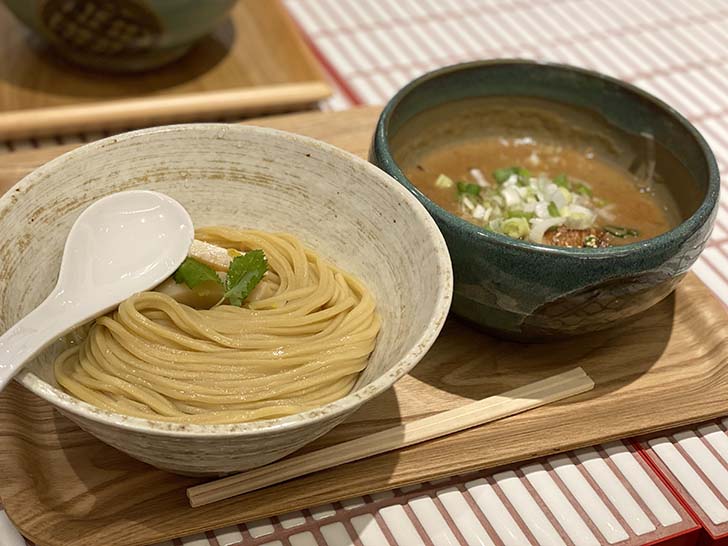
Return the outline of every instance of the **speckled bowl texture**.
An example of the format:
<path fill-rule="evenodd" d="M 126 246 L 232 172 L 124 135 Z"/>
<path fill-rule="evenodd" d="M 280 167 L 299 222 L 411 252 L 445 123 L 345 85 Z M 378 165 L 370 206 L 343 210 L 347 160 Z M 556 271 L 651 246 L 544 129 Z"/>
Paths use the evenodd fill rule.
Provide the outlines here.
<path fill-rule="evenodd" d="M 709 238 L 717 211 L 720 182 L 715 158 L 705 140 L 685 118 L 665 103 L 629 84 L 589 71 L 567 66 L 512 60 L 467 63 L 444 68 L 420 77 L 403 88 L 387 104 L 377 124 L 369 159 L 395 178 L 424 204 L 439 226 L 450 250 L 455 278 L 453 312 L 498 335 L 526 341 L 548 340 L 607 328 L 649 308 L 669 294 L 699 256 Z M 608 124 L 630 136 L 646 132 L 679 159 L 691 176 L 679 181 L 680 188 L 691 191 L 695 197 L 690 212 L 680 225 L 659 237 L 623 246 L 603 249 L 569 249 L 527 243 L 484 230 L 442 209 L 417 189 L 405 176 L 392 145 L 393 138 L 417 116 L 449 102 L 488 96 L 546 99 L 596 114 Z"/>
<path fill-rule="evenodd" d="M 165 192 L 186 207 L 196 225 L 227 225 L 293 233 L 325 257 L 359 277 L 374 294 L 383 321 L 375 349 L 352 394 L 317 409 L 284 418 L 243 424 L 206 426 L 169 424 L 104 412 L 58 390 L 51 364 L 63 345 L 59 342 L 42 353 L 17 378 L 22 384 L 94 436 L 136 458 L 163 469 L 186 474 L 220 474 L 257 467 L 283 457 L 330 430 L 367 401 L 386 390 L 418 363 L 437 337 L 449 310 L 452 292 L 452 272 L 447 248 L 437 227 L 421 204 L 400 184 L 366 161 L 326 144 L 304 137 L 257 127 L 215 124 L 190 124 L 141 130 L 97 141 L 59 157 L 28 175 L 0 199 L 0 310 L 0 332 L 8 328 L 43 300 L 55 283 L 64 241 L 77 215 L 94 200 L 114 192 L 137 188 Z"/>

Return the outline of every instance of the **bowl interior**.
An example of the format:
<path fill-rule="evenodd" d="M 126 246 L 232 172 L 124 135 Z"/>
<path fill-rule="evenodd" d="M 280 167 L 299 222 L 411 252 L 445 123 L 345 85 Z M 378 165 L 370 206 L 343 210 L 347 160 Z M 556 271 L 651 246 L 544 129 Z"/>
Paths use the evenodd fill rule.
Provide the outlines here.
<path fill-rule="evenodd" d="M 590 149 L 609 162 L 636 171 L 649 169 L 652 163 L 666 196 L 676 203 L 677 223 L 686 220 L 698 210 L 710 191 L 717 191 L 717 174 L 711 171 L 710 151 L 702 138 L 688 122 L 668 106 L 634 87 L 588 71 L 557 65 L 548 65 L 517 61 L 501 61 L 466 64 L 442 69 L 413 82 L 399 93 L 388 105 L 383 115 L 378 137 L 382 148 L 386 148 L 392 158 L 388 170 L 419 196 L 436 214 L 449 215 L 418 191 L 406 177 L 405 172 L 420 156 L 436 148 L 481 136 L 532 137 L 544 142 Z"/>
<path fill-rule="evenodd" d="M 328 411 L 349 408 L 381 391 L 414 366 L 434 340 L 447 314 L 452 288 L 449 257 L 441 235 L 423 207 L 401 186 L 373 166 L 346 153 L 310 139 L 254 127 L 200 124 L 140 131 L 100 141 L 55 160 L 30 175 L 0 200 L 0 230 L 5 236 L 0 251 L 0 275 L 7 281 L 0 286 L 0 332 L 19 320 L 45 297 L 55 282 L 65 238 L 76 216 L 91 202 L 110 193 L 133 188 L 151 189 L 166 193 L 185 206 L 197 226 L 226 225 L 292 233 L 334 263 L 359 277 L 374 294 L 383 322 L 375 350 L 352 395 L 331 404 Z M 59 341 L 35 359 L 22 379 L 31 389 L 54 402 L 63 397 L 56 389 L 51 365 L 62 346 Z M 276 424 L 315 417 L 316 411 L 276 420 Z M 52 387 L 40 388 L 37 377 Z M 235 426 L 235 431 L 245 430 L 245 423 Z M 75 410 L 84 405 L 76 401 Z"/>

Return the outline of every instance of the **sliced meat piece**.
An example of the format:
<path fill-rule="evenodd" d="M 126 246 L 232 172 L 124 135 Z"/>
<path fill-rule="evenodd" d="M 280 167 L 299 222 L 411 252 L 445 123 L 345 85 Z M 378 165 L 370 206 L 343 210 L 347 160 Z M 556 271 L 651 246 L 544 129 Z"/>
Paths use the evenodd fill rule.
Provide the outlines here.
<path fill-rule="evenodd" d="M 610 246 L 610 235 L 603 230 L 595 228 L 583 229 L 572 229 L 562 226 L 556 229 L 548 231 L 544 236 L 543 243 L 549 245 L 572 248 L 604 248 Z"/>
<path fill-rule="evenodd" d="M 227 249 L 202 241 L 195 239 L 192 244 L 189 251 L 189 256 L 211 267 L 217 271 L 227 271 L 231 260 L 241 253 L 233 249 Z"/>

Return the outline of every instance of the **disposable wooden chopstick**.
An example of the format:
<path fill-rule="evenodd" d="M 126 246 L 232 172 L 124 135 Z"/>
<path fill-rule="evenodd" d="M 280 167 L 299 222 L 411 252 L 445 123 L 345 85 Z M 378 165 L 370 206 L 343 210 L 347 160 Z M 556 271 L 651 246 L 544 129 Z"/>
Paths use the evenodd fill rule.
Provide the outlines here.
<path fill-rule="evenodd" d="M 273 111 L 287 108 L 291 109 L 310 104 L 329 96 L 332 92 L 326 83 L 315 81 L 294 83 L 274 84 L 249 88 L 199 92 L 182 95 L 153 95 L 135 98 L 109 100 L 97 103 L 87 102 L 80 104 L 52 106 L 20 111 L 0 112 L 0 133 L 6 139 L 26 138 L 72 131 L 89 131 L 184 121 L 256 113 L 264 109 Z"/>
<path fill-rule="evenodd" d="M 595 384 L 580 367 L 567 372 L 494 396 L 408 423 L 403 424 L 369 435 L 302 455 L 292 457 L 252 470 L 189 488 L 187 494 L 192 507 L 197 507 L 269 486 L 311 473 L 426 441 L 493 421 L 591 390 Z"/>

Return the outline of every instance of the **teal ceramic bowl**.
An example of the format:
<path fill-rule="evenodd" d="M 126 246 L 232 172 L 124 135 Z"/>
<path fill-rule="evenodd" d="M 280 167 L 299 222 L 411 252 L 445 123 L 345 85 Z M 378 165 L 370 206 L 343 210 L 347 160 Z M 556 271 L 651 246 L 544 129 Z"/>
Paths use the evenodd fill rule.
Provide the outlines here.
<path fill-rule="evenodd" d="M 513 60 L 465 63 L 437 70 L 410 82 L 389 101 L 378 120 L 369 159 L 400 182 L 424 204 L 444 235 L 452 259 L 455 278 L 453 312 L 498 335 L 526 341 L 546 340 L 590 332 L 613 326 L 645 310 L 669 295 L 698 257 L 710 235 L 717 210 L 720 184 L 718 166 L 706 141 L 686 119 L 668 105 L 634 86 L 590 71 L 568 66 Z M 404 173 L 401 160 L 404 147 L 445 145 L 458 138 L 457 127 L 431 114 L 451 104 L 462 125 L 494 131 L 490 119 L 479 119 L 476 110 L 467 110 L 473 99 L 494 98 L 501 100 L 521 99 L 545 100 L 598 119 L 616 140 L 615 151 L 646 138 L 639 135 L 650 134 L 655 144 L 680 162 L 684 176 L 672 176 L 669 189 L 678 206 L 681 223 L 658 237 L 622 246 L 599 249 L 575 249 L 528 243 L 482 229 L 442 209 L 413 185 Z"/>
<path fill-rule="evenodd" d="M 17 18 L 34 31 L 60 55 L 70 61 L 89 68 L 118 72 L 129 72 L 152 69 L 179 58 L 197 41 L 222 21 L 234 4 L 234 0 L 3 0 Z"/>

